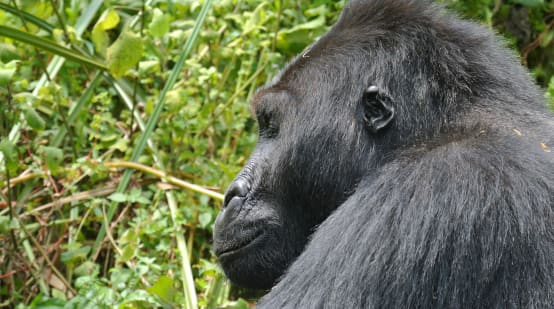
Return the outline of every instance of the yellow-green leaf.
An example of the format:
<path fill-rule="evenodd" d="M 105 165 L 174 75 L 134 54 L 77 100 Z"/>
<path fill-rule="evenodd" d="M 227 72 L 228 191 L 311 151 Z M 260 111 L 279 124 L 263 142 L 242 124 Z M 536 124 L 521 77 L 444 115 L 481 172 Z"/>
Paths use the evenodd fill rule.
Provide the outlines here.
<path fill-rule="evenodd" d="M 128 30 L 121 33 L 117 40 L 107 49 L 107 63 L 110 73 L 116 77 L 119 77 L 123 75 L 130 69 L 134 67 L 142 57 L 143 49 L 143 43 L 141 38 L 136 34 Z"/>
<path fill-rule="evenodd" d="M 173 285 L 174 284 L 173 280 L 169 277 L 165 276 L 160 276 L 157 282 L 151 287 L 147 288 L 148 292 L 159 297 L 163 300 L 172 303 L 174 296 L 176 293 L 175 289 Z"/>
<path fill-rule="evenodd" d="M 133 244 L 129 244 L 122 249 L 121 255 L 119 258 L 121 262 L 127 262 L 131 260 L 135 255 L 135 251 L 136 245 Z"/>
<path fill-rule="evenodd" d="M 170 23 L 169 16 L 164 14 L 163 13 L 160 9 L 156 8 L 155 10 L 154 8 L 152 20 L 149 25 L 149 30 L 152 36 L 157 37 L 162 37 L 169 31 L 170 27 Z"/>
<path fill-rule="evenodd" d="M 103 12 L 102 16 L 99 19 L 95 27 L 98 26 L 102 28 L 104 30 L 109 30 L 114 28 L 119 24 L 120 18 L 116 11 L 110 8 Z"/>
<path fill-rule="evenodd" d="M 8 83 L 13 77 L 16 71 L 17 67 L 17 60 L 13 60 L 5 64 L 0 61 L 0 86 L 3 86 L 8 84 Z"/>
<path fill-rule="evenodd" d="M 96 51 L 102 55 L 106 55 L 106 49 L 109 44 L 109 36 L 107 31 L 114 28 L 119 24 L 120 18 L 116 11 L 112 9 L 109 9 L 104 12 L 95 25 L 93 29 L 91 38 L 94 44 Z"/>
<path fill-rule="evenodd" d="M 243 31 L 243 35 L 250 33 L 250 32 L 264 24 L 266 17 L 265 19 L 265 14 L 264 7 L 267 3 L 266 2 L 262 2 L 256 8 L 246 23 L 245 23 Z"/>

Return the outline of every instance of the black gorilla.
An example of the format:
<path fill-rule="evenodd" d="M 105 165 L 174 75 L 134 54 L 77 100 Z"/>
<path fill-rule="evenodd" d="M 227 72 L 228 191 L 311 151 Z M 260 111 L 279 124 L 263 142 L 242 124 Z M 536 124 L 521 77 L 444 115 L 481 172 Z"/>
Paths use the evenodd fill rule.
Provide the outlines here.
<path fill-rule="evenodd" d="M 546 109 L 542 95 L 518 61 L 489 30 L 445 12 L 440 6 L 421 0 L 351 0 L 334 27 L 283 70 L 276 80 L 258 92 L 251 103 L 260 126 L 259 141 L 247 165 L 228 189 L 223 208 L 217 219 L 214 236 L 215 252 L 226 274 L 234 283 L 251 288 L 273 289 L 259 301 L 258 308 L 554 308 L 554 151 L 554 118 Z"/>

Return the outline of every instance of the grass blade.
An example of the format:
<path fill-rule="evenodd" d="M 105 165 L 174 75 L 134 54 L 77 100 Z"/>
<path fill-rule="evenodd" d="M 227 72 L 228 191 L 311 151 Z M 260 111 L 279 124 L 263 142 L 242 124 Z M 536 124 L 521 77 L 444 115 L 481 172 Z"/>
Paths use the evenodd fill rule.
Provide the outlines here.
<path fill-rule="evenodd" d="M 31 23 L 46 31 L 50 33 L 54 30 L 55 27 L 42 19 L 39 18 L 22 10 L 20 10 L 12 6 L 2 3 L 0 3 L 0 9 L 10 13 L 16 16 L 21 17 L 26 21 Z"/>
<path fill-rule="evenodd" d="M 0 36 L 4 36 L 12 39 L 18 41 L 31 45 L 35 47 L 52 53 L 77 62 L 86 65 L 92 66 L 104 70 L 108 69 L 101 63 L 96 61 L 91 58 L 82 55 L 72 50 L 37 36 L 13 28 L 2 26 L 0 24 Z"/>

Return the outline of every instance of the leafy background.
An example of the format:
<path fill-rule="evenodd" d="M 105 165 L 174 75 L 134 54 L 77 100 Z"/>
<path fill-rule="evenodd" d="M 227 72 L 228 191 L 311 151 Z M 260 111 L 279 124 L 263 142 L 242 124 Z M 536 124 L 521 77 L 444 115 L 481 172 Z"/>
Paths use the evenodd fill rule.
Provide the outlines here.
<path fill-rule="evenodd" d="M 196 1 L 1 0 L 0 9 L 0 308 L 146 308 L 157 307 L 248 308 L 259 294 L 234 288 L 226 281 L 211 252 L 211 233 L 224 189 L 245 162 L 256 141 L 257 126 L 250 116 L 248 101 L 255 89 L 271 78 L 290 58 L 323 33 L 336 21 L 344 0 Z M 481 22 L 501 33 L 545 91 L 546 102 L 554 107 L 554 4 L 541 0 L 444 0 L 446 4 L 461 15 Z"/>

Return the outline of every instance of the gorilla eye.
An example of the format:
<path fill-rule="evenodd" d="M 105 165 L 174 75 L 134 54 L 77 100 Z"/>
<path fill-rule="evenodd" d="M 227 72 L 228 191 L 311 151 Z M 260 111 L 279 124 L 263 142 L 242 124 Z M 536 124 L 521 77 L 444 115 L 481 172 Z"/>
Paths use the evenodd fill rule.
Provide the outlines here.
<path fill-rule="evenodd" d="M 279 126 L 276 116 L 271 113 L 264 111 L 259 111 L 256 115 L 259 127 L 259 136 L 267 138 L 273 138 L 277 136 L 279 132 Z"/>

